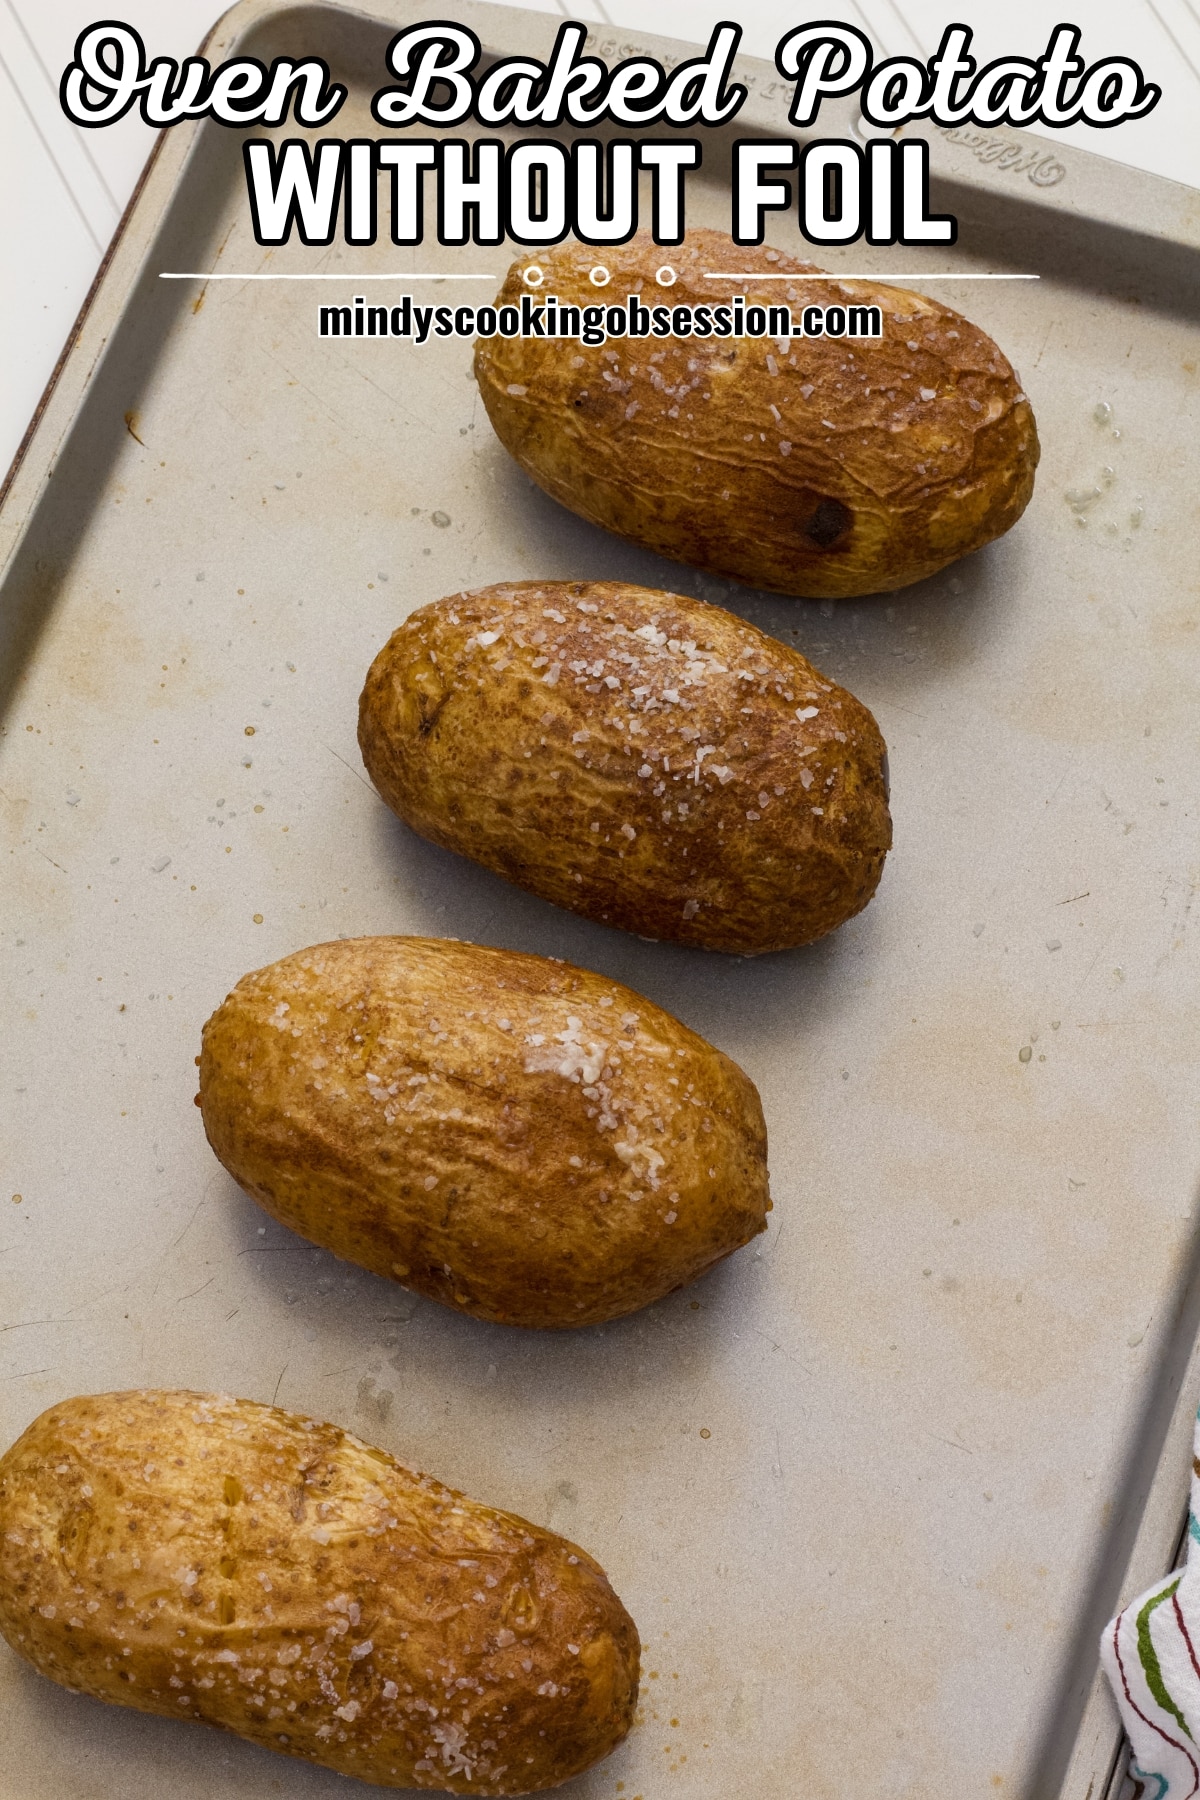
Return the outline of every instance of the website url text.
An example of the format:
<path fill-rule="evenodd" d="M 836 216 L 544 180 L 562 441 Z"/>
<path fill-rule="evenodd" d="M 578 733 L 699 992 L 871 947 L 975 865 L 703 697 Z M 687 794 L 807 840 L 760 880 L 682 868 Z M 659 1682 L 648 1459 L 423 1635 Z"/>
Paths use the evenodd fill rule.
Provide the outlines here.
<path fill-rule="evenodd" d="M 408 338 L 420 346 L 431 339 L 520 338 L 574 339 L 593 347 L 614 338 L 820 338 L 879 339 L 882 335 L 882 315 L 879 305 L 808 304 L 794 313 L 788 305 L 747 304 L 744 295 L 715 305 L 645 305 L 632 293 L 623 303 L 577 305 L 560 301 L 557 296 L 522 296 L 520 305 L 422 305 L 406 294 L 397 306 L 369 305 L 363 296 L 348 304 L 318 307 L 318 335 L 323 338 Z"/>

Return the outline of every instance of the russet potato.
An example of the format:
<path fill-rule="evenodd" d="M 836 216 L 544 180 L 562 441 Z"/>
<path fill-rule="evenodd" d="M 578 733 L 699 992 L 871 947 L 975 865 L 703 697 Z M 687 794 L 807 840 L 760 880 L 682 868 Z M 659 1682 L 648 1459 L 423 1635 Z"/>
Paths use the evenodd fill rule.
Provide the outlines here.
<path fill-rule="evenodd" d="M 521 1326 L 564 1327 L 591 1324 L 630 1312 L 693 1280 L 764 1229 L 769 1206 L 765 1130 L 757 1090 L 732 1060 L 632 990 L 592 973 L 540 957 L 444 940 L 376 937 L 330 943 L 296 953 L 241 980 L 203 1029 L 198 1098 L 210 1144 L 231 1175 L 276 1219 L 336 1254 L 478 1318 Z"/>
<path fill-rule="evenodd" d="M 599 1566 L 578 1547 L 520 1518 L 473 1502 L 332 1425 L 254 1402 L 183 1391 L 140 1391 L 71 1398 L 42 1413 L 0 1461 L 0 1633 L 39 1672 L 78 1693 L 151 1713 L 210 1723 L 261 1745 L 385 1787 L 507 1797 L 557 1786 L 611 1751 L 631 1728 L 638 1683 L 639 1635 Z"/>
<path fill-rule="evenodd" d="M 641 935 L 746 955 L 803 945 L 830 932 L 866 905 L 878 884 L 891 838 L 883 739 L 869 710 L 800 655 L 727 611 L 686 597 L 618 583 L 543 582 L 480 588 L 419 608 L 393 635 L 370 668 L 360 703 L 359 741 L 367 770 L 383 798 L 415 831 L 563 907 Z"/>
<path fill-rule="evenodd" d="M 878 282 L 816 280 L 814 266 L 778 252 L 736 246 L 714 230 L 694 230 L 678 249 L 664 250 L 644 234 L 599 255 L 611 278 L 601 291 L 589 281 L 598 251 L 571 241 L 513 264 L 495 304 L 519 305 L 529 292 L 522 273 L 535 259 L 545 275 L 535 297 L 581 307 L 638 295 L 643 306 L 716 306 L 744 293 L 748 304 L 789 305 L 795 320 L 809 304 L 880 307 L 882 337 L 746 338 L 648 336 L 587 347 L 575 339 L 480 338 L 474 365 L 482 399 L 499 440 L 540 487 L 568 509 L 661 555 L 768 589 L 798 596 L 844 597 L 903 587 L 926 577 L 1009 530 L 1029 501 L 1039 450 L 1032 409 L 1010 364 L 990 337 L 938 300 Z M 713 281 L 705 273 L 750 270 L 792 280 Z M 669 288 L 655 284 L 664 263 L 679 273 Z"/>

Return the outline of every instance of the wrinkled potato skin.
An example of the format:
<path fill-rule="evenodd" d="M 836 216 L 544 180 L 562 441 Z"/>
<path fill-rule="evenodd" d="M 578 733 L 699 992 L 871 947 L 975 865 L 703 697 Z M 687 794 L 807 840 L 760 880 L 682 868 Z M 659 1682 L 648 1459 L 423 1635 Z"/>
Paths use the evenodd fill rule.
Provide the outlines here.
<path fill-rule="evenodd" d="M 47 1677 L 77 1692 L 146 1712 L 205 1721 L 264 1746 L 385 1787 L 513 1796 L 556 1786 L 610 1752 L 629 1730 L 638 1691 L 638 1632 L 596 1562 L 564 1540 L 517 1517 L 470 1501 L 335 1427 L 250 1401 L 179 1391 L 140 1391 L 69 1399 L 42 1414 L 0 1460 L 0 1630 L 13 1649 Z"/>
<path fill-rule="evenodd" d="M 769 1206 L 765 1130 L 757 1090 L 733 1062 L 646 999 L 595 974 L 531 955 L 423 938 L 368 938 L 319 945 L 245 977 L 204 1027 L 199 1098 L 209 1142 L 228 1171 L 274 1218 L 331 1251 L 453 1308 L 493 1322 L 532 1327 L 581 1327 L 628 1313 L 691 1281 L 764 1229 Z"/>
<path fill-rule="evenodd" d="M 796 338 L 783 356 L 775 339 L 649 337 L 589 347 L 571 339 L 478 339 L 474 367 L 485 407 L 500 441 L 538 485 L 568 509 L 661 555 L 787 595 L 841 598 L 908 586 L 1002 535 L 1017 521 L 1030 498 L 1039 449 L 1032 410 L 1009 363 L 988 336 L 950 308 L 914 292 L 868 282 L 814 282 L 815 265 L 732 244 L 718 232 L 696 229 L 677 250 L 664 251 L 643 234 L 600 255 L 612 278 L 602 291 L 587 279 L 599 253 L 570 242 L 536 256 L 546 278 L 536 293 L 583 307 L 637 293 L 644 306 L 716 305 L 742 292 L 749 304 L 790 304 L 795 318 L 807 304 L 879 304 L 884 317 L 881 339 Z M 793 283 L 704 281 L 702 271 L 730 269 L 795 274 Z M 496 303 L 521 305 L 527 254 L 512 266 Z M 680 272 L 673 287 L 657 287 L 654 272 L 667 261 Z"/>
<path fill-rule="evenodd" d="M 360 704 L 359 742 L 367 770 L 386 803 L 420 834 L 571 910 L 644 936 L 746 955 L 788 948 L 821 938 L 862 909 L 876 890 L 891 840 L 883 740 L 870 712 L 791 649 L 720 608 L 677 595 L 615 583 L 524 583 L 475 590 L 420 608 L 397 630 L 371 666 Z"/>

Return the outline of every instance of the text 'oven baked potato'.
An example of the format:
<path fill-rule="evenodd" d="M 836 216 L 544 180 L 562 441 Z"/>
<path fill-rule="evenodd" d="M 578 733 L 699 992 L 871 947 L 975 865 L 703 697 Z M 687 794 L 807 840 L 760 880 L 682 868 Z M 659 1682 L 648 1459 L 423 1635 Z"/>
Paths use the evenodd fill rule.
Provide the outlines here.
<path fill-rule="evenodd" d="M 638 1683 L 638 1634 L 599 1566 L 576 1546 L 520 1518 L 476 1503 L 331 1425 L 249 1401 L 182 1391 L 140 1391 L 75 1398 L 43 1412 L 0 1461 L 0 1632 L 41 1673 L 74 1691 L 146 1712 L 211 1723 L 259 1744 L 385 1787 L 507 1797 L 557 1786 L 610 1752 L 631 1728 Z"/>
<path fill-rule="evenodd" d="M 416 610 L 394 634 L 371 666 L 360 702 L 359 742 L 368 772 L 387 804 L 419 833 L 561 906 L 645 936 L 746 955 L 798 946 L 824 936 L 863 908 L 876 890 L 891 839 L 883 739 L 869 710 L 794 651 L 726 611 L 686 597 L 623 584 L 545 582 L 472 589 Z"/>
<path fill-rule="evenodd" d="M 845 597 L 909 586 L 1000 536 L 1018 520 L 1030 498 L 1039 449 L 1032 409 L 1012 368 L 992 339 L 953 310 L 923 295 L 877 282 L 814 280 L 814 266 L 778 252 L 736 246 L 718 232 L 695 229 L 678 249 L 665 251 L 644 234 L 602 252 L 611 280 L 600 291 L 589 281 L 597 250 L 570 241 L 536 256 L 545 277 L 534 296 L 582 308 L 637 295 L 645 308 L 716 307 L 743 293 L 748 305 L 789 306 L 796 322 L 807 305 L 881 308 L 882 337 L 744 338 L 646 336 L 587 347 L 576 339 L 482 338 L 476 341 L 475 372 L 487 413 L 502 444 L 540 487 L 568 509 L 661 555 L 787 595 Z M 529 254 L 512 265 L 495 305 L 521 305 Z M 791 281 L 710 280 L 708 273 L 749 269 Z M 678 272 L 674 285 L 661 288 L 654 277 L 666 262 Z"/>
<path fill-rule="evenodd" d="M 491 1321 L 531 1327 L 568 1327 L 601 1322 L 634 1310 L 693 1280 L 764 1229 L 769 1202 L 765 1129 L 756 1088 L 732 1061 L 645 998 L 596 974 L 531 955 L 425 938 L 369 938 L 320 944 L 243 978 L 203 1029 L 199 1101 L 209 1142 L 228 1171 L 272 1216 L 317 1244 L 444 1304 Z"/>

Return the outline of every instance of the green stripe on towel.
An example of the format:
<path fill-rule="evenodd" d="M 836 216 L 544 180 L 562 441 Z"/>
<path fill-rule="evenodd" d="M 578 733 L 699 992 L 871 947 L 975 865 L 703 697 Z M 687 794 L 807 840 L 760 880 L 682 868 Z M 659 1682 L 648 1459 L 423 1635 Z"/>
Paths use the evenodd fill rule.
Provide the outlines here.
<path fill-rule="evenodd" d="M 1188 1737 L 1192 1735 L 1182 1713 L 1165 1686 L 1160 1665 L 1150 1632 L 1150 1617 L 1155 1608 L 1174 1596 L 1180 1584 L 1181 1576 L 1172 1585 L 1150 1598 L 1138 1613 L 1136 1621 L 1138 1655 L 1149 1690 L 1159 1705 L 1175 1719 Z"/>

